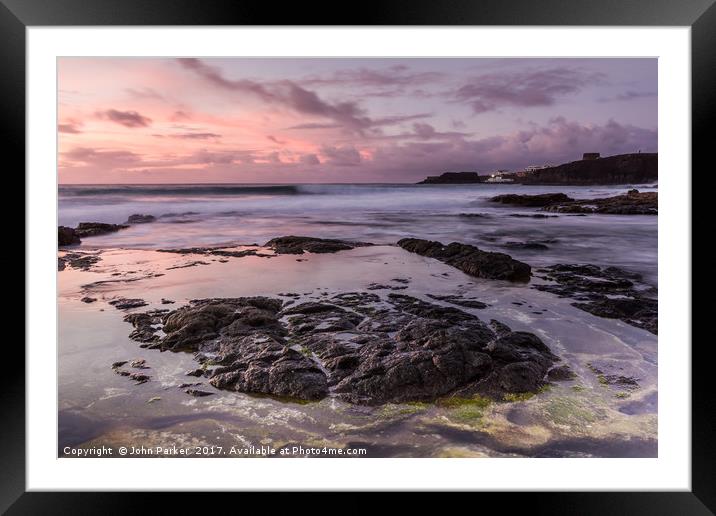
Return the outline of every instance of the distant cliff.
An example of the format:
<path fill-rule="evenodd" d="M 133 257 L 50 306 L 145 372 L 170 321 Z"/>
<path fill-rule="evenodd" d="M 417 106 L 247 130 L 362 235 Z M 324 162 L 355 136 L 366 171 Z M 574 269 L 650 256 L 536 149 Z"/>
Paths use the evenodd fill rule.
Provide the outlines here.
<path fill-rule="evenodd" d="M 529 184 L 568 185 L 587 185 L 634 184 L 656 182 L 658 178 L 658 153 L 637 153 L 611 156 L 601 158 L 576 161 L 548 168 L 540 169 L 530 174 L 519 176 L 513 173 L 504 173 L 501 177 L 513 179 L 515 183 Z M 480 177 L 476 172 L 447 172 L 437 176 L 430 176 L 417 184 L 459 184 L 482 183 L 487 176 Z"/>
<path fill-rule="evenodd" d="M 446 172 L 438 176 L 430 176 L 417 184 L 462 184 L 477 183 L 481 182 L 478 173 L 474 172 Z"/>
<path fill-rule="evenodd" d="M 593 184 L 633 184 L 654 182 L 658 180 L 658 153 L 637 153 L 611 156 L 597 159 L 577 161 L 539 170 L 520 178 L 519 181 L 524 184 L 563 184 L 570 185 Z"/>

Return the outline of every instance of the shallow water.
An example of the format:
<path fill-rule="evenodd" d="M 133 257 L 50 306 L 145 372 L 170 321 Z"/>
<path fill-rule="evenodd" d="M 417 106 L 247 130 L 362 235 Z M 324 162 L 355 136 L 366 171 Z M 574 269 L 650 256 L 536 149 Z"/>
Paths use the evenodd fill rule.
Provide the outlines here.
<path fill-rule="evenodd" d="M 148 250 L 102 249 L 100 262 L 90 271 L 65 270 L 59 273 L 59 455 L 65 446 L 167 446 L 278 447 L 290 445 L 364 448 L 368 456 L 401 457 L 558 456 L 655 456 L 657 451 L 657 336 L 615 320 L 600 319 L 570 306 L 570 301 L 521 285 L 473 278 L 437 261 L 424 258 L 392 246 L 378 246 L 325 255 L 290 256 L 229 258 L 225 263 L 214 257 L 200 257 L 209 264 L 171 270 L 198 258 Z M 411 279 L 404 293 L 436 303 L 424 294 L 464 294 L 489 304 L 484 310 L 463 308 L 488 322 L 492 317 L 515 329 L 534 332 L 579 375 L 574 381 L 554 383 L 549 389 L 525 400 L 466 407 L 447 407 L 434 404 L 390 404 L 379 407 L 354 406 L 330 397 L 316 403 L 301 404 L 213 389 L 204 379 L 201 388 L 215 394 L 201 398 L 190 397 L 177 385 L 198 380 L 183 373 L 198 366 L 190 354 L 141 349 L 127 337 L 133 328 L 121 319 L 126 313 L 107 304 L 115 297 L 141 297 L 151 304 L 137 311 L 155 308 L 176 308 L 195 298 L 301 293 L 303 299 L 321 299 L 322 294 L 364 290 L 372 283 L 385 283 L 396 277 Z M 639 377 L 638 389 L 606 385 L 589 365 L 600 361 Z M 113 361 L 146 358 L 152 380 L 139 386 L 111 370 Z M 79 301 L 86 294 L 99 299 L 89 304 Z M 161 298 L 175 300 L 175 305 L 161 305 Z M 272 236 L 288 232 L 278 226 Z M 132 229 L 115 238 L 130 238 Z M 387 291 L 372 291 L 386 297 Z"/>

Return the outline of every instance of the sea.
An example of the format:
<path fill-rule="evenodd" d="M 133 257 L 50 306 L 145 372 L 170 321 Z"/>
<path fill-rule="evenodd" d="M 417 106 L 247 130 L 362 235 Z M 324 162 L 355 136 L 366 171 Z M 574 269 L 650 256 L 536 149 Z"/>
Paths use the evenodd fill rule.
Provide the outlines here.
<path fill-rule="evenodd" d="M 505 252 L 534 266 L 562 263 L 586 263 L 617 266 L 642 274 L 646 281 L 657 286 L 657 217 L 644 215 L 585 215 L 560 214 L 546 218 L 531 217 L 540 213 L 536 208 L 522 208 L 490 202 L 492 196 L 508 193 L 531 194 L 562 192 L 574 198 L 593 199 L 616 195 L 632 188 L 656 192 L 656 185 L 578 186 L 532 186 L 513 184 L 428 185 L 396 184 L 154 184 L 150 185 L 60 185 L 58 191 L 58 225 L 75 227 L 79 222 L 124 223 L 131 214 L 154 215 L 156 222 L 135 225 L 115 233 L 86 239 L 81 246 L 95 248 L 153 249 L 208 246 L 262 244 L 277 236 L 296 235 L 364 241 L 380 244 L 393 244 L 403 237 L 425 238 L 446 243 L 455 241 L 474 245 L 484 250 Z"/>

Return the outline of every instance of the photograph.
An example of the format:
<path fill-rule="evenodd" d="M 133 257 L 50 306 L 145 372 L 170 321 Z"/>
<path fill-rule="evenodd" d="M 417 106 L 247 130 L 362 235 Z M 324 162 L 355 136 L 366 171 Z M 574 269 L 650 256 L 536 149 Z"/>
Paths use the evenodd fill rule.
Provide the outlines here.
<path fill-rule="evenodd" d="M 658 182 L 658 57 L 219 57 L 57 56 L 57 457 L 62 458 L 516 458 L 658 458 Z M 666 170 L 687 182 L 688 171 Z"/>

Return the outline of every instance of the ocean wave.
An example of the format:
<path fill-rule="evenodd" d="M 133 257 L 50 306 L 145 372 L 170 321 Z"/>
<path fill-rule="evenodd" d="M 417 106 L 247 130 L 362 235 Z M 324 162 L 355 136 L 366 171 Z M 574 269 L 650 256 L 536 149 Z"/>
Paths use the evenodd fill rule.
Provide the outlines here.
<path fill-rule="evenodd" d="M 203 195 L 293 195 L 311 193 L 302 191 L 297 185 L 127 185 L 73 186 L 66 185 L 58 187 L 60 197 L 114 196 L 145 196 L 150 195 L 155 196 L 159 195 L 178 196 L 184 195 L 188 196 Z"/>

